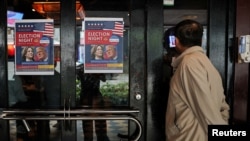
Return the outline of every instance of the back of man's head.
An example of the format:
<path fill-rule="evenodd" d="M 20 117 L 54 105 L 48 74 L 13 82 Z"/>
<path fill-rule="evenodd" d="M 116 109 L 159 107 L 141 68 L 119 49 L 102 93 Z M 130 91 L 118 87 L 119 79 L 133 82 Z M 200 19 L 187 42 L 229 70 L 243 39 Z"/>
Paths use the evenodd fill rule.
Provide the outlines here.
<path fill-rule="evenodd" d="M 196 46 L 201 46 L 203 33 L 203 26 L 199 23 L 197 21 L 191 20 L 186 20 L 182 21 L 175 26 L 175 37 L 177 37 L 182 45 L 187 47 Z"/>

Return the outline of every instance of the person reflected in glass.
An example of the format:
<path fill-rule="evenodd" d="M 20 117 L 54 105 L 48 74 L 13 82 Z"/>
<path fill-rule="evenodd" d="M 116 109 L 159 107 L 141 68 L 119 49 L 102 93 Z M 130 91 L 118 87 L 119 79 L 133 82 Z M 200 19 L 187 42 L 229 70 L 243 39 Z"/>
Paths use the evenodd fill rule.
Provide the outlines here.
<path fill-rule="evenodd" d="M 101 45 L 93 45 L 91 49 L 91 54 L 92 60 L 102 60 L 103 58 L 103 46 Z"/>
<path fill-rule="evenodd" d="M 40 91 L 42 91 L 44 94 L 45 98 L 45 102 L 44 104 L 45 108 L 52 109 L 59 109 L 60 107 L 61 102 L 59 101 L 61 100 L 60 85 L 55 85 L 60 83 L 60 74 L 55 68 L 54 70 L 54 75 L 47 75 L 41 76 L 41 83 L 42 87 Z M 61 121 L 59 120 L 57 120 L 57 123 L 52 126 L 56 128 L 59 130 L 61 129 Z M 50 122 L 49 120 L 46 124 L 48 132 L 49 134 L 50 132 L 49 124 Z M 54 68 L 58 67 L 57 66 L 57 61 L 54 61 Z"/>
<path fill-rule="evenodd" d="M 27 108 L 27 104 L 28 98 L 25 93 L 23 89 L 23 86 L 21 76 L 17 75 L 13 75 L 13 77 L 10 77 L 9 81 L 8 82 L 9 101 L 9 106 L 12 108 Z M 25 127 L 25 126 L 21 120 L 16 120 L 16 137 L 18 141 L 22 141 L 28 138 L 28 132 Z"/>
<path fill-rule="evenodd" d="M 153 88 L 151 102 L 151 111 L 154 131 L 158 133 L 158 135 L 156 139 L 158 141 L 166 141 L 165 130 L 165 121 L 166 117 L 165 116 L 166 106 L 161 106 L 163 105 L 167 105 L 169 89 L 170 87 L 170 81 L 173 74 L 173 67 L 171 66 L 172 62 L 176 58 L 178 54 L 173 46 L 171 46 L 171 41 L 173 41 L 169 38 L 172 37 L 174 33 L 174 27 L 172 27 L 167 29 L 164 33 L 163 40 L 163 48 L 164 52 L 163 56 L 160 56 L 154 60 L 153 59 L 152 66 L 152 84 Z"/>
<path fill-rule="evenodd" d="M 27 62 L 34 61 L 34 48 L 32 47 L 23 47 L 22 52 L 22 60 L 23 62 Z"/>
<path fill-rule="evenodd" d="M 81 83 L 80 101 L 80 105 L 85 107 L 94 109 L 97 108 L 101 108 L 106 106 L 106 104 L 100 91 L 100 83 L 101 81 L 105 82 L 106 80 L 105 75 L 103 74 L 93 73 L 95 74 L 88 73 L 84 73 L 84 65 L 82 64 L 78 66 L 77 73 L 77 79 L 79 79 Z M 82 123 L 83 130 L 84 136 L 84 141 L 93 141 L 93 134 L 94 124 L 95 126 L 95 132 L 97 137 L 97 141 L 109 141 L 109 139 L 107 135 L 107 125 L 106 120 L 83 120 Z M 90 114 L 91 117 L 94 114 Z"/>

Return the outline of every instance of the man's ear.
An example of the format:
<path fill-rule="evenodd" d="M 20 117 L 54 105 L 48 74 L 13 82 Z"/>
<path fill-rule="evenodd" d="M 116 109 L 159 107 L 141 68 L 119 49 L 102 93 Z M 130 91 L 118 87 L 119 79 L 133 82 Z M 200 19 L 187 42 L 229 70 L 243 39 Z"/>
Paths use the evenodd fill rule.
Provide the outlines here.
<path fill-rule="evenodd" d="M 175 44 L 176 46 L 180 44 L 178 43 L 180 43 L 178 38 L 176 36 L 175 38 Z"/>
<path fill-rule="evenodd" d="M 175 39 L 175 43 L 176 45 L 175 50 L 179 53 L 183 52 L 180 50 L 182 50 L 182 46 L 179 39 L 176 37 Z"/>

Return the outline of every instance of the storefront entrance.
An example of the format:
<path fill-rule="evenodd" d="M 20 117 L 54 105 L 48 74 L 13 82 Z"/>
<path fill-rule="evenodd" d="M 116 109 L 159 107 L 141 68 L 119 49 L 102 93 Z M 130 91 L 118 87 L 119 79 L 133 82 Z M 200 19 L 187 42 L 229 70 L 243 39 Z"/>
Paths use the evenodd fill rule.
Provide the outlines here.
<path fill-rule="evenodd" d="M 99 121 L 106 121 L 106 125 L 100 127 L 106 127 L 108 139 L 112 141 L 125 140 L 135 140 L 148 141 L 155 140 L 160 141 L 164 140 L 165 135 L 164 130 L 164 111 L 166 89 L 162 77 L 163 73 L 162 60 L 164 52 L 162 45 L 162 40 L 164 29 L 164 22 L 162 1 L 148 0 L 137 0 L 123 1 L 129 4 L 129 8 L 128 13 L 109 11 L 95 11 L 85 14 L 89 17 L 95 16 L 102 17 L 124 17 L 125 25 L 123 50 L 124 68 L 123 73 L 105 73 L 106 81 L 100 83 L 99 88 L 102 94 L 104 105 L 95 107 L 82 104 L 79 92 L 80 90 L 80 84 L 77 78 L 78 62 L 77 56 L 80 42 L 79 27 L 81 30 L 81 22 L 76 22 L 75 1 L 61 1 L 61 9 L 59 22 L 54 25 L 60 32 L 59 43 L 55 47 L 58 59 L 59 80 L 50 85 L 50 90 L 55 86 L 59 86 L 60 92 L 59 98 L 53 98 L 56 96 L 47 96 L 53 100 L 59 100 L 59 107 L 52 107 L 40 106 L 45 104 L 39 101 L 45 97 L 33 96 L 41 91 L 36 91 L 30 87 L 24 87 L 32 89 L 27 89 L 28 100 L 32 102 L 32 106 L 24 107 L 17 106 L 16 108 L 9 107 L 9 92 L 8 87 L 10 84 L 8 80 L 9 74 L 9 68 L 14 62 L 8 58 L 7 54 L 7 24 L 0 24 L 0 36 L 1 40 L 0 45 L 0 80 L 0 104 L 1 108 L 0 131 L 0 140 L 7 141 L 12 141 L 16 139 L 17 127 L 17 122 L 24 125 L 23 132 L 36 129 L 37 133 L 30 132 L 30 136 L 35 140 L 47 141 L 47 139 L 65 141 L 78 141 L 84 139 L 84 132 L 83 121 L 94 120 L 94 122 Z M 208 51 L 210 56 L 220 69 L 226 82 L 228 82 L 226 72 L 232 68 L 225 68 L 224 66 L 228 58 L 218 59 L 213 59 L 220 55 L 227 56 L 229 51 L 225 50 L 226 36 L 225 31 L 233 31 L 226 26 L 229 22 L 225 20 L 219 27 L 217 23 L 228 14 L 227 1 L 222 1 L 220 6 L 214 0 L 210 0 L 209 3 L 211 8 L 223 9 L 224 13 L 218 14 L 213 10 L 209 10 L 211 16 L 209 19 L 211 25 L 217 25 L 209 27 L 209 34 L 214 33 L 221 33 L 223 42 L 213 42 L 218 40 L 217 36 L 212 36 L 208 35 L 209 43 Z M 7 11 L 7 0 L 0 1 L 0 17 L 3 21 L 8 19 L 6 17 Z M 38 82 L 39 75 L 35 75 L 30 78 L 24 78 L 27 84 Z M 93 132 L 88 134 L 93 135 L 94 140 L 98 140 L 95 132 L 97 127 L 93 126 Z M 192 4 L 190 1 L 187 5 L 198 6 L 195 0 Z M 186 5 L 177 5 L 178 8 L 182 9 Z M 116 7 L 107 2 L 114 10 Z M 37 15 L 29 11 L 29 16 L 33 15 Z M 22 9 L 29 9 L 22 5 Z M 107 6 L 102 5 L 104 10 Z M 172 26 L 173 24 L 166 26 Z"/>

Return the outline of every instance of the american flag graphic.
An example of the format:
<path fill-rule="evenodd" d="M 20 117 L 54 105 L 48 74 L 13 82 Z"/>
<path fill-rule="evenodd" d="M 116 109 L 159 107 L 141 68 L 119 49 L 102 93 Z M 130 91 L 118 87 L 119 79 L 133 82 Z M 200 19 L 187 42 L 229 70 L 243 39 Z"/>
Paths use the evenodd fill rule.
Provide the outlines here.
<path fill-rule="evenodd" d="M 36 26 L 36 28 L 34 28 L 33 32 L 42 32 L 43 34 L 44 35 L 49 37 L 53 37 L 54 35 L 54 27 L 52 23 L 45 23 L 44 26 Z"/>
<path fill-rule="evenodd" d="M 106 30 L 112 30 L 112 33 L 116 35 L 118 35 L 122 37 L 123 37 L 124 24 L 120 22 L 114 22 L 114 28 L 110 29 L 103 29 Z"/>

